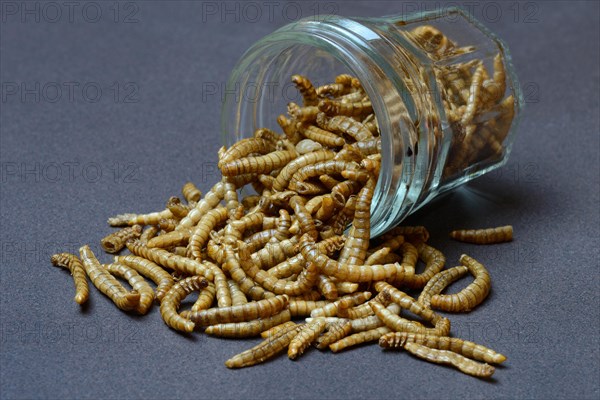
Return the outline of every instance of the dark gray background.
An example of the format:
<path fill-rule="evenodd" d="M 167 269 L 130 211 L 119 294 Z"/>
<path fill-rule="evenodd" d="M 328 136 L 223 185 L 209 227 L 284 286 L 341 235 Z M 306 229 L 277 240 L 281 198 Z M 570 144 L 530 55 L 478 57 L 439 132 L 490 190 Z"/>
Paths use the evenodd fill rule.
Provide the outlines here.
<path fill-rule="evenodd" d="M 265 3 L 259 1 L 259 18 L 240 3 L 210 3 L 234 11 L 224 16 L 208 14 L 199 1 L 78 2 L 71 20 L 65 5 L 61 20 L 43 3 L 28 3 L 34 14 L 6 14 L 8 3 L 24 8 L 24 2 L 4 2 L 0 10 L 1 102 L 1 306 L 0 398 L 194 397 L 209 398 L 390 398 L 398 397 L 437 398 L 489 397 L 506 398 L 599 398 L 599 203 L 599 2 L 459 2 L 508 42 L 528 103 L 509 164 L 503 169 L 481 178 L 409 219 L 431 229 L 433 245 L 444 251 L 451 267 L 463 251 L 488 263 L 493 279 L 493 292 L 483 305 L 467 315 L 451 315 L 454 335 L 483 343 L 509 356 L 490 382 L 481 381 L 448 368 L 431 365 L 403 353 L 383 352 L 376 344 L 335 355 L 311 350 L 296 363 L 282 357 L 263 365 L 238 371 L 226 370 L 224 360 L 257 342 L 219 340 L 200 334 L 183 336 L 165 327 L 156 307 L 146 317 L 133 317 L 118 311 L 106 297 L 92 289 L 90 304 L 82 310 L 72 301 L 73 289 L 69 274 L 52 267 L 48 259 L 54 251 L 74 251 L 85 242 L 96 248 L 107 231 L 106 217 L 122 212 L 158 210 L 190 178 L 206 190 L 216 178 L 213 165 L 220 142 L 219 125 L 220 97 L 206 93 L 208 85 L 223 85 L 236 60 L 254 41 L 295 18 L 298 5 L 303 16 L 334 11 L 342 15 L 377 16 L 431 8 L 440 2 L 315 2 L 275 3 L 272 21 Z M 489 226 L 513 223 L 516 241 L 491 248 L 449 242 L 446 232 L 457 226 Z M 41 98 L 22 93 L 38 84 Z M 103 88 L 98 102 L 92 103 L 95 84 Z M 77 85 L 71 99 L 66 85 Z M 57 83 L 64 91 L 55 100 Z M 103 13 L 97 22 L 92 22 L 98 9 Z M 18 95 L 7 93 L 17 85 Z"/>

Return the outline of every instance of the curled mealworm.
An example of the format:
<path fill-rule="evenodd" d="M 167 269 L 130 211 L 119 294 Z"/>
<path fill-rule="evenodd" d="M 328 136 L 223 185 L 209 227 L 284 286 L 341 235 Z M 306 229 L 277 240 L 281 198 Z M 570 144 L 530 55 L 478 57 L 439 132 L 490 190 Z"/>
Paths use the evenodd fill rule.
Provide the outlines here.
<path fill-rule="evenodd" d="M 309 79 L 301 75 L 292 75 L 292 81 L 301 94 L 303 99 L 303 106 L 313 106 L 318 104 L 317 93 L 313 85 Z"/>
<path fill-rule="evenodd" d="M 89 294 L 89 289 L 85 270 L 83 265 L 77 256 L 69 253 L 52 254 L 51 261 L 53 265 L 62 267 L 69 270 L 73 278 L 75 286 L 75 291 L 76 291 L 74 299 L 78 304 L 83 304 L 88 300 Z"/>
<path fill-rule="evenodd" d="M 106 270 L 102 267 L 97 259 L 88 245 L 83 245 L 79 250 L 81 260 L 85 271 L 94 285 L 104 294 L 114 302 L 117 307 L 125 311 L 135 310 L 139 304 L 140 298 L 140 294 L 135 291 L 128 291 Z"/>
<path fill-rule="evenodd" d="M 160 307 L 160 313 L 165 323 L 171 328 L 189 333 L 193 331 L 195 326 L 194 322 L 188 320 L 177 313 L 180 304 L 191 292 L 201 290 L 207 286 L 208 284 L 207 280 L 200 276 L 192 276 L 179 281 L 167 292 L 162 301 Z"/>
<path fill-rule="evenodd" d="M 340 173 L 346 170 L 354 170 L 359 168 L 358 164 L 354 162 L 350 162 L 333 160 L 327 160 L 329 161 L 324 161 L 305 166 L 301 168 L 296 172 L 293 175 L 289 182 L 289 189 L 297 191 L 299 189 L 298 185 L 301 181 L 303 183 L 310 178 L 326 174 Z"/>
<path fill-rule="evenodd" d="M 267 128 L 259 128 L 261 129 L 257 129 L 254 133 L 254 137 L 256 138 L 268 140 L 274 143 L 277 143 L 282 137 L 281 135 Z"/>
<path fill-rule="evenodd" d="M 193 207 L 189 205 L 182 204 L 180 199 L 177 197 L 170 197 L 167 203 L 166 207 L 171 211 L 175 218 L 179 220 L 185 217 Z"/>
<path fill-rule="evenodd" d="M 417 301 L 426 307 L 430 307 L 431 303 L 431 299 L 433 295 L 439 294 L 451 283 L 462 277 L 469 271 L 465 266 L 457 266 L 459 267 L 454 267 L 447 270 L 441 271 L 432 277 L 423 289 Z"/>
<path fill-rule="evenodd" d="M 419 254 L 419 256 L 426 264 L 425 270 L 420 274 L 416 274 L 409 278 L 405 283 L 408 286 L 412 288 L 423 288 L 429 280 L 436 274 L 442 270 L 445 264 L 445 258 L 441 252 L 434 248 L 424 243 L 420 243 L 417 247 Z"/>
<path fill-rule="evenodd" d="M 191 309 L 191 311 L 199 311 L 209 309 L 213 303 L 216 293 L 216 289 L 214 283 L 208 283 L 208 285 L 201 291 Z"/>
<path fill-rule="evenodd" d="M 108 219 L 108 224 L 111 226 L 122 226 L 145 225 L 157 225 L 161 219 L 168 218 L 172 218 L 173 216 L 172 212 L 168 209 L 159 212 L 155 212 L 146 214 L 136 214 L 130 213 L 122 214 L 112 217 Z"/>
<path fill-rule="evenodd" d="M 276 326 L 278 326 L 289 321 L 291 317 L 289 310 L 284 310 L 279 313 L 270 317 L 247 322 L 228 323 L 208 326 L 205 330 L 205 333 L 214 336 L 230 338 L 239 338 L 257 336 L 262 332 Z"/>
<path fill-rule="evenodd" d="M 329 325 L 327 332 L 321 336 L 316 340 L 316 346 L 319 350 L 325 349 L 331 344 L 336 342 L 342 339 L 352 332 L 352 325 L 350 321 L 345 321 Z"/>
<path fill-rule="evenodd" d="M 207 212 L 199 221 L 189 238 L 188 245 L 188 256 L 198 261 L 202 259 L 201 254 L 201 250 L 208 240 L 210 236 L 210 232 L 227 219 L 227 209 L 223 207 L 218 207 Z"/>
<path fill-rule="evenodd" d="M 193 203 L 191 202 L 197 203 L 200 199 L 202 195 L 201 191 L 199 190 L 193 182 L 187 182 L 183 185 L 182 189 L 182 193 L 185 199 L 188 203 Z"/>
<path fill-rule="evenodd" d="M 467 267 L 470 273 L 475 277 L 474 281 L 458 293 L 449 295 L 442 295 L 438 294 L 431 297 L 431 306 L 444 311 L 457 312 L 469 311 L 481 303 L 487 296 L 491 287 L 491 279 L 488 271 L 482 264 L 467 255 L 463 254 L 460 259 L 461 264 Z"/>
<path fill-rule="evenodd" d="M 322 97 L 330 95 L 330 96 L 337 97 L 348 93 L 351 89 L 350 85 L 345 85 L 341 83 L 334 83 L 330 84 L 319 86 L 316 90 L 318 96 Z"/>
<path fill-rule="evenodd" d="M 444 336 L 439 336 L 400 332 L 394 332 L 382 336 L 379 341 L 380 346 L 386 348 L 396 348 L 403 347 L 406 343 L 410 342 L 441 350 L 448 350 L 476 360 L 491 363 L 501 363 L 507 360 L 505 356 L 486 347 L 467 340 Z"/>
<path fill-rule="evenodd" d="M 315 152 L 309 153 L 301 156 L 288 163 L 285 167 L 283 167 L 277 176 L 273 184 L 273 189 L 277 191 L 281 191 L 285 190 L 292 176 L 301 168 L 305 166 L 332 159 L 335 155 L 334 151 L 326 150 L 320 150 Z"/>
<path fill-rule="evenodd" d="M 189 319 L 194 322 L 203 326 L 234 322 L 244 322 L 259 318 L 264 318 L 269 317 L 279 312 L 287 306 L 288 302 L 288 296 L 284 295 L 236 306 L 216 308 L 189 313 Z"/>
<path fill-rule="evenodd" d="M 272 327 L 260 333 L 261 337 L 263 338 L 267 338 L 275 336 L 277 332 L 278 332 L 283 329 L 288 329 L 286 328 L 297 326 L 296 322 L 290 321 L 289 321 Z"/>
<path fill-rule="evenodd" d="M 434 363 L 454 366 L 462 372 L 477 377 L 490 378 L 495 371 L 494 367 L 488 364 L 484 364 L 474 361 L 456 353 L 446 350 L 439 350 L 411 342 L 407 342 L 404 346 L 404 349 L 416 356 L 420 358 Z"/>
<path fill-rule="evenodd" d="M 382 326 L 369 330 L 356 333 L 341 339 L 329 345 L 330 350 L 334 352 L 338 352 L 346 348 L 373 341 L 377 340 L 385 334 L 391 332 L 387 326 Z"/>
<path fill-rule="evenodd" d="M 189 275 L 202 275 L 212 282 L 214 278 L 214 272 L 204 264 L 191 259 L 173 254 L 165 250 L 158 248 L 149 248 L 137 242 L 128 242 L 127 247 L 131 253 L 152 261 L 158 264 Z"/>
<path fill-rule="evenodd" d="M 146 314 L 152 305 L 154 298 L 154 291 L 141 275 L 137 273 L 134 269 L 125 265 L 125 264 L 112 263 L 107 265 L 106 264 L 106 269 L 113 275 L 121 278 L 127 280 L 134 290 L 140 294 L 139 303 L 136 309 L 136 311 L 143 315 Z"/>
<path fill-rule="evenodd" d="M 288 349 L 288 357 L 291 359 L 296 359 L 299 355 L 303 354 L 307 347 L 316 340 L 325 329 L 327 325 L 324 319 L 315 319 L 315 320 L 304 325 L 290 343 Z"/>
<path fill-rule="evenodd" d="M 373 138 L 373 135 L 361 122 L 357 121 L 350 117 L 344 116 L 335 116 L 327 119 L 323 113 L 319 113 L 316 119 L 318 126 L 323 129 L 335 132 L 343 133 L 358 141 L 364 141 Z"/>
<path fill-rule="evenodd" d="M 160 302 L 164 296 L 173 285 L 174 283 L 172 276 L 158 265 L 151 261 L 144 258 L 131 255 L 127 255 L 125 256 L 121 256 L 115 257 L 114 262 L 116 263 L 123 264 L 135 270 L 142 275 L 152 280 L 157 285 L 156 290 L 156 297 Z"/>
<path fill-rule="evenodd" d="M 125 245 L 128 240 L 139 238 L 142 232 L 142 227 L 139 225 L 133 225 L 133 226 L 124 228 L 112 233 L 105 237 L 101 241 L 101 245 L 103 249 L 107 252 L 111 253 L 115 253 L 121 250 Z"/>
<path fill-rule="evenodd" d="M 222 165 L 234 160 L 243 158 L 251 154 L 267 154 L 275 150 L 275 144 L 273 141 L 261 138 L 252 137 L 252 138 L 242 139 L 234 144 L 221 156 L 218 165 L 220 169 Z"/>
<path fill-rule="evenodd" d="M 270 337 L 256 346 L 237 355 L 231 358 L 225 362 L 226 367 L 231 368 L 242 368 L 260 363 L 274 356 L 286 348 L 297 333 L 300 328 L 300 325 L 296 325 L 281 329 Z"/>
<path fill-rule="evenodd" d="M 455 230 L 450 233 L 450 237 L 458 241 L 479 244 L 491 244 L 512 241 L 513 237 L 513 229 L 511 225 L 504 226 L 493 228 L 471 230 Z"/>

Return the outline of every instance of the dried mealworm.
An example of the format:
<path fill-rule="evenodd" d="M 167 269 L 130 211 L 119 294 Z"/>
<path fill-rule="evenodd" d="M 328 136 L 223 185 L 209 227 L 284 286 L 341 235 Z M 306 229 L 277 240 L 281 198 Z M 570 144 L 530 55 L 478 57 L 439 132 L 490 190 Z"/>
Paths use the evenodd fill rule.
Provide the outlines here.
<path fill-rule="evenodd" d="M 446 350 L 439 350 L 411 342 L 407 342 L 404 346 L 404 349 L 416 356 L 427 361 L 439 364 L 451 365 L 457 368 L 463 373 L 477 377 L 488 378 L 492 376 L 495 371 L 494 367 L 488 364 L 483 364 L 472 360 L 456 353 Z"/>
<path fill-rule="evenodd" d="M 330 350 L 334 352 L 338 352 L 346 348 L 368 342 L 375 341 L 379 339 L 384 335 L 391 332 L 389 328 L 384 326 L 369 330 L 356 333 L 341 339 L 329 345 Z"/>
<path fill-rule="evenodd" d="M 262 269 L 270 268 L 275 265 L 284 261 L 290 257 L 294 256 L 298 253 L 297 246 L 299 240 L 297 236 L 277 242 L 271 242 L 266 244 L 264 248 L 251 255 L 251 260 L 257 268 Z"/>
<path fill-rule="evenodd" d="M 337 160 L 327 160 L 329 161 L 324 161 L 305 166 L 301 168 L 296 172 L 293 175 L 289 182 L 289 190 L 300 191 L 299 183 L 305 183 L 310 178 L 326 174 L 332 174 L 336 173 L 339 174 L 343 171 L 348 170 L 355 170 L 359 168 L 358 164 L 354 162 L 349 162 Z"/>
<path fill-rule="evenodd" d="M 245 295 L 234 280 L 227 280 L 227 282 L 229 289 L 231 297 L 231 305 L 234 306 L 240 305 L 248 303 L 248 301 Z M 220 306 L 223 307 L 225 306 Z"/>
<path fill-rule="evenodd" d="M 431 303 L 431 299 L 433 295 L 439 294 L 451 283 L 462 277 L 469 271 L 465 266 L 458 266 L 449 269 L 441 271 L 431 278 L 423 289 L 417 301 L 426 307 L 430 307 Z"/>
<path fill-rule="evenodd" d="M 264 331 L 276 326 L 289 322 L 291 317 L 289 310 L 284 310 L 279 313 L 270 317 L 247 322 L 243 322 L 220 324 L 208 326 L 205 330 L 206 333 L 212 336 L 231 338 L 240 338 L 258 336 Z"/>
<path fill-rule="evenodd" d="M 177 230 L 171 229 L 171 230 L 163 234 L 156 236 L 149 240 L 145 245 L 149 248 L 170 248 L 176 246 L 186 245 L 188 242 L 191 234 L 189 230 Z M 166 220 L 162 219 L 161 223 Z"/>
<path fill-rule="evenodd" d="M 79 258 L 75 255 L 67 253 L 52 254 L 51 261 L 53 265 L 62 267 L 69 270 L 73 278 L 76 292 L 74 299 L 78 304 L 83 304 L 88 300 L 89 294 L 89 289 L 87 281 L 85 269 Z"/>
<path fill-rule="evenodd" d="M 159 231 L 159 229 L 157 226 L 151 225 L 143 231 L 139 238 L 139 241 L 144 244 L 148 244 L 146 243 L 151 239 L 156 236 L 156 235 Z"/>
<path fill-rule="evenodd" d="M 133 225 L 133 226 L 124 228 L 112 233 L 105 237 L 101 241 L 101 245 L 103 249 L 107 252 L 111 253 L 115 253 L 121 250 L 125 245 L 128 240 L 135 239 L 140 237 L 143 228 L 139 225 Z"/>
<path fill-rule="evenodd" d="M 300 134 L 296 128 L 296 121 L 287 119 L 284 114 L 280 114 L 277 119 L 277 123 L 279 124 L 288 140 L 294 143 L 298 143 L 301 139 Z"/>
<path fill-rule="evenodd" d="M 283 329 L 287 329 L 287 328 L 296 326 L 298 325 L 294 322 L 292 321 L 288 321 L 281 324 L 272 327 L 260 333 L 261 337 L 264 338 L 268 338 L 274 336 L 278 332 Z"/>
<path fill-rule="evenodd" d="M 301 125 L 299 130 L 303 136 L 316 142 L 328 147 L 340 147 L 345 144 L 345 140 L 338 135 L 332 132 L 325 130 L 313 125 Z"/>
<path fill-rule="evenodd" d="M 373 314 L 372 310 L 368 302 L 350 308 L 347 304 L 340 305 L 337 312 L 337 316 L 344 318 L 352 319 L 356 319 L 365 317 Z M 385 302 L 387 306 L 388 301 L 384 301 L 384 296 L 379 294 L 374 298 L 369 301 Z"/>
<path fill-rule="evenodd" d="M 265 318 L 276 314 L 286 307 L 288 303 L 288 296 L 283 295 L 271 298 L 236 306 L 216 308 L 189 313 L 189 318 L 196 323 L 203 326 L 234 322 L 244 322 L 259 318 Z"/>
<path fill-rule="evenodd" d="M 275 143 L 270 140 L 252 137 L 240 140 L 233 145 L 227 150 L 225 152 L 220 159 L 218 165 L 220 169 L 225 164 L 232 161 L 243 158 L 251 154 L 267 154 L 275 150 Z"/>
<path fill-rule="evenodd" d="M 318 235 L 314 221 L 312 217 L 305 207 L 305 203 L 304 199 L 300 196 L 295 196 L 290 199 L 290 205 L 294 210 L 296 218 L 299 222 L 302 233 L 310 236 L 313 240 L 317 239 Z"/>
<path fill-rule="evenodd" d="M 201 191 L 199 190 L 193 182 L 187 182 L 183 185 L 182 189 L 182 193 L 184 197 L 188 203 L 194 202 L 197 203 L 200 199 L 202 195 Z"/>
<path fill-rule="evenodd" d="M 331 259 L 319 251 L 317 247 L 307 235 L 304 235 L 300 244 L 301 253 L 306 260 L 313 262 L 319 267 L 320 271 L 326 275 L 333 276 L 341 281 L 358 282 L 366 282 L 389 279 L 392 280 L 399 280 L 406 276 L 406 271 L 402 265 L 397 263 L 393 264 L 381 264 L 368 266 L 364 265 L 355 265 L 343 264 Z"/>
<path fill-rule="evenodd" d="M 135 291 L 128 291 L 106 270 L 102 267 L 97 259 L 88 245 L 83 245 L 79 250 L 81 260 L 86 273 L 92 282 L 99 290 L 113 301 L 118 308 L 127 311 L 136 309 L 140 300 L 140 294 Z"/>
<path fill-rule="evenodd" d="M 425 227 L 421 226 L 399 226 L 401 227 L 396 227 L 387 232 L 387 233 L 381 237 L 385 240 L 391 237 L 402 235 L 406 240 L 412 243 L 425 242 L 429 239 L 429 233 Z"/>
<path fill-rule="evenodd" d="M 420 243 L 417 247 L 419 254 L 419 256 L 426 264 L 425 270 L 419 274 L 415 274 L 404 282 L 408 286 L 412 288 L 423 288 L 432 277 L 443 269 L 445 262 L 445 257 L 440 251 L 424 243 Z"/>
<path fill-rule="evenodd" d="M 349 282 L 342 282 L 336 281 L 336 289 L 338 292 L 338 294 L 349 294 L 353 293 L 357 291 L 359 286 L 357 283 Z"/>
<path fill-rule="evenodd" d="M 182 204 L 179 198 L 174 196 L 169 198 L 166 207 L 171 211 L 175 218 L 179 220 L 185 217 L 193 207 L 189 205 Z"/>
<path fill-rule="evenodd" d="M 277 143 L 282 137 L 281 135 L 267 128 L 259 128 L 261 129 L 257 129 L 254 133 L 254 137 L 256 138 L 268 140 L 274 143 Z"/>
<path fill-rule="evenodd" d="M 449 295 L 434 295 L 431 299 L 431 306 L 444 311 L 455 312 L 460 312 L 469 311 L 481 303 L 487 296 L 491 287 L 491 279 L 488 271 L 482 264 L 467 255 L 463 254 L 460 259 L 461 264 L 467 267 L 470 273 L 475 277 L 474 281 L 458 293 Z"/>
<path fill-rule="evenodd" d="M 382 336 L 379 342 L 380 346 L 386 348 L 396 348 L 403 347 L 406 343 L 410 342 L 441 350 L 448 350 L 476 360 L 491 363 L 501 363 L 507 360 L 505 356 L 486 347 L 473 342 L 453 337 L 428 335 L 402 332 L 395 332 Z"/>
<path fill-rule="evenodd" d="M 288 349 L 288 357 L 293 360 L 297 358 L 298 356 L 303 354 L 307 347 L 316 340 L 325 329 L 327 325 L 324 319 L 315 319 L 315 320 L 302 326 L 302 327 L 290 343 Z"/>
<path fill-rule="evenodd" d="M 308 300 L 292 299 L 289 301 L 288 308 L 291 313 L 292 317 L 305 317 L 309 316 L 312 311 L 316 309 L 321 308 L 330 303 L 329 301 L 318 301 Z"/>
<path fill-rule="evenodd" d="M 260 195 L 249 195 L 242 198 L 241 203 L 245 209 L 249 210 L 257 206 L 261 197 Z"/>
<path fill-rule="evenodd" d="M 147 214 L 136 214 L 130 213 L 117 215 L 108 219 L 108 224 L 111 226 L 122 226 L 145 225 L 157 225 L 161 219 L 168 218 L 172 218 L 173 216 L 172 212 L 168 209 L 159 212 L 155 212 Z"/>
<path fill-rule="evenodd" d="M 222 174 L 226 176 L 244 174 L 250 173 L 265 174 L 284 166 L 296 157 L 297 153 L 293 151 L 284 150 L 286 151 L 274 151 L 265 155 L 237 159 L 223 164 L 221 168 Z"/>
<path fill-rule="evenodd" d="M 160 313 L 165 323 L 171 328 L 189 333 L 193 331 L 195 326 L 194 322 L 188 320 L 179 315 L 177 311 L 181 303 L 191 292 L 201 290 L 208 286 L 207 280 L 200 276 L 193 276 L 184 279 L 176 283 L 167 293 L 163 299 L 160 306 Z"/>
<path fill-rule="evenodd" d="M 317 287 L 319 292 L 328 300 L 334 300 L 338 298 L 338 293 L 337 288 L 334 282 L 328 277 L 324 275 L 318 275 Z"/>
<path fill-rule="evenodd" d="M 303 106 L 312 106 L 317 105 L 318 101 L 317 97 L 317 93 L 313 85 L 309 79 L 301 75 L 292 75 L 292 81 L 301 94 L 303 99 Z"/>
<path fill-rule="evenodd" d="M 292 176 L 300 169 L 305 166 L 332 159 L 335 155 L 335 153 L 329 150 L 321 150 L 303 155 L 295 159 L 282 168 L 280 172 L 277 176 L 273 184 L 273 189 L 276 191 L 281 191 L 285 190 Z"/>
<path fill-rule="evenodd" d="M 300 328 L 301 326 L 298 325 L 280 329 L 274 336 L 270 337 L 256 346 L 237 355 L 231 358 L 225 362 L 226 367 L 231 368 L 240 368 L 254 365 L 262 362 L 276 355 L 287 347 L 291 341 L 295 336 Z"/>
<path fill-rule="evenodd" d="M 208 309 L 212 306 L 216 293 L 216 289 L 214 283 L 209 283 L 199 294 L 197 299 L 190 310 L 194 312 L 203 310 Z"/>
<path fill-rule="evenodd" d="M 212 282 L 214 278 L 214 273 L 211 268 L 204 264 L 191 259 L 173 254 L 165 250 L 158 248 L 149 248 L 137 242 L 128 242 L 127 246 L 130 252 L 138 256 L 145 258 L 165 267 L 190 275 L 202 275 Z"/>
<path fill-rule="evenodd" d="M 338 97 L 347 93 L 352 89 L 349 85 L 345 85 L 341 83 L 331 83 L 333 84 L 328 84 L 320 86 L 316 89 L 317 95 L 321 97 L 328 96 Z"/>
<path fill-rule="evenodd" d="M 348 103 L 334 100 L 324 99 L 318 103 L 319 110 L 330 116 L 337 116 L 341 115 L 358 118 L 373 112 L 372 106 L 369 100 L 364 101 L 350 102 Z"/>
<path fill-rule="evenodd" d="M 374 138 L 363 141 L 360 141 L 353 143 L 348 147 L 354 148 L 360 152 L 363 156 L 367 156 L 375 154 L 381 154 L 381 138 Z"/>
<path fill-rule="evenodd" d="M 472 80 L 470 87 L 470 92 L 466 108 L 461 118 L 461 124 L 464 126 L 470 125 L 477 112 L 480 106 L 481 99 L 482 95 L 482 86 L 486 73 L 484 65 L 480 64 L 473 75 Z"/>
<path fill-rule="evenodd" d="M 319 113 L 317 117 L 317 125 L 323 129 L 335 132 L 343 133 L 358 141 L 364 141 L 373 138 L 373 135 L 361 122 L 357 121 L 350 117 L 344 116 L 336 116 L 329 118 L 325 117 L 325 114 Z"/>
<path fill-rule="evenodd" d="M 511 225 L 501 226 L 501 227 L 471 230 L 455 230 L 450 233 L 450 237 L 458 241 L 479 244 L 491 244 L 512 241 L 513 237 L 513 229 Z"/>
<path fill-rule="evenodd" d="M 328 331 L 316 340 L 316 347 L 321 350 L 326 349 L 329 345 L 338 341 L 342 339 L 352 332 L 352 325 L 350 321 L 343 321 L 343 322 L 332 324 L 328 327 Z"/>
<path fill-rule="evenodd" d="M 125 256 L 121 256 L 115 257 L 114 262 L 116 263 L 123 264 L 135 270 L 142 275 L 152 280 L 157 285 L 156 290 L 156 297 L 160 302 L 164 296 L 173 285 L 174 283 L 172 276 L 158 265 L 151 261 L 144 258 L 131 255 L 127 255 Z"/>
<path fill-rule="evenodd" d="M 222 182 L 217 182 L 209 191 L 202 200 L 197 203 L 193 210 L 190 211 L 186 217 L 182 219 L 176 229 L 177 230 L 189 230 L 196 225 L 203 215 L 217 206 L 223 198 L 225 189 L 225 184 Z"/>
<path fill-rule="evenodd" d="M 338 206 L 334 200 L 331 195 L 325 195 L 322 200 L 321 206 L 315 214 L 315 218 L 321 221 L 326 221 L 330 219 L 333 215 L 336 210 L 336 206 Z"/>
<path fill-rule="evenodd" d="M 339 308 L 342 307 L 347 308 L 352 307 L 365 302 L 370 299 L 372 293 L 368 292 L 359 292 L 354 294 L 343 297 L 338 300 L 334 302 L 329 303 L 322 308 L 313 310 L 310 315 L 312 318 L 321 317 L 327 317 L 336 316 Z"/>
<path fill-rule="evenodd" d="M 493 79 L 489 79 L 483 82 L 484 98 L 484 103 L 487 105 L 492 104 L 498 101 L 503 97 L 506 90 L 506 75 L 504 66 L 500 52 L 494 57 L 494 70 Z"/>
<path fill-rule="evenodd" d="M 220 206 L 207 212 L 202 217 L 194 229 L 188 241 L 188 256 L 198 261 L 202 259 L 201 254 L 201 250 L 210 238 L 210 232 L 227 219 L 228 214 L 226 208 Z"/>
<path fill-rule="evenodd" d="M 380 318 L 376 315 L 372 315 L 361 318 L 355 319 L 350 320 L 352 327 L 352 332 L 359 332 L 371 330 L 385 325 Z M 391 303 L 385 308 L 390 312 L 395 315 L 400 315 L 401 311 L 401 307 L 395 303 Z M 364 304 L 368 304 L 370 308 L 370 301 Z"/>
<path fill-rule="evenodd" d="M 164 219 L 164 218 L 159 221 L 158 225 L 160 229 L 166 232 L 170 232 L 174 231 L 177 226 L 179 222 L 179 220 L 172 218 Z"/>
<path fill-rule="evenodd" d="M 315 121 L 319 112 L 318 107 L 314 106 L 309 106 L 301 107 L 292 102 L 288 104 L 288 114 L 296 120 L 304 123 L 311 122 Z"/>
<path fill-rule="evenodd" d="M 152 305 L 155 296 L 152 288 L 140 274 L 134 269 L 124 264 L 112 263 L 107 265 L 106 264 L 106 269 L 113 275 L 128 281 L 132 288 L 140 294 L 139 301 L 136 311 L 143 315 L 146 314 Z"/>
<path fill-rule="evenodd" d="M 239 259 L 236 253 L 230 245 L 226 245 L 224 248 L 224 261 L 222 266 L 224 271 L 228 273 L 231 277 L 239 286 L 242 291 L 252 299 L 258 300 L 264 298 L 266 294 L 265 290 L 251 279 L 240 265 Z"/>

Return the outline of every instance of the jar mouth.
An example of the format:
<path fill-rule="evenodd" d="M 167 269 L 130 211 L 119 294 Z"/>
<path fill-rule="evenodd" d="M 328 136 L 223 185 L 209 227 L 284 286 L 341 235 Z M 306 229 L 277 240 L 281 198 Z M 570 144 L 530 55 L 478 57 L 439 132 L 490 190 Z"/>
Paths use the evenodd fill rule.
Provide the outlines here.
<path fill-rule="evenodd" d="M 280 131 L 276 121 L 279 114 L 285 114 L 286 106 L 291 101 L 301 103 L 301 98 L 290 79 L 293 74 L 304 74 L 316 85 L 332 82 L 336 76 L 342 73 L 348 73 L 358 78 L 371 101 L 381 134 L 382 161 L 381 170 L 371 207 L 371 231 L 373 237 L 390 228 L 389 223 L 390 210 L 404 208 L 407 215 L 411 207 L 406 207 L 405 200 L 412 177 L 411 168 L 401 169 L 399 177 L 389 172 L 403 162 L 398 157 L 398 146 L 405 149 L 410 147 L 409 128 L 393 121 L 388 111 L 390 101 L 381 93 L 394 92 L 397 105 L 405 108 L 406 94 L 398 94 L 398 86 L 404 86 L 391 67 L 380 67 L 387 63 L 368 42 L 380 36 L 368 27 L 354 20 L 337 16 L 306 19 L 287 25 L 265 37 L 255 44 L 243 55 L 231 74 L 226 86 L 221 124 L 223 142 L 227 146 L 240 139 L 251 136 L 256 129 L 264 127 Z"/>

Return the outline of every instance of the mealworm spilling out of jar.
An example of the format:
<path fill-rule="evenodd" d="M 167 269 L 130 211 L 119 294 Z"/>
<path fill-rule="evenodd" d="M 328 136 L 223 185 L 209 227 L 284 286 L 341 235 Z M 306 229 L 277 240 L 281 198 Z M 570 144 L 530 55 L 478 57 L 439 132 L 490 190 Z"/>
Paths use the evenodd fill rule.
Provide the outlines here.
<path fill-rule="evenodd" d="M 383 234 L 379 219 L 394 206 L 381 212 L 374 207 L 384 194 L 378 184 L 385 173 L 400 181 L 405 171 L 389 164 L 389 156 L 411 159 L 440 150 L 447 141 L 447 163 L 435 167 L 442 185 L 452 185 L 466 173 L 475 173 L 480 164 L 499 163 L 507 154 L 508 136 L 515 114 L 514 86 L 502 51 L 491 60 L 475 59 L 464 63 L 454 56 L 477 51 L 475 46 L 459 46 L 435 27 L 396 18 L 390 26 L 422 52 L 422 57 L 437 61 L 430 70 L 410 52 L 404 55 L 412 66 L 398 65 L 403 84 L 411 97 L 436 84 L 438 91 L 427 91 L 428 96 L 415 96 L 413 106 L 423 112 L 422 120 L 414 121 L 399 102 L 390 112 L 395 124 L 406 127 L 404 141 L 389 152 L 390 121 L 377 117 L 381 99 L 370 98 L 372 83 L 346 74 L 335 75 L 334 81 L 315 88 L 309 77 L 296 74 L 290 79 L 299 92 L 301 103 L 288 103 L 287 114 L 276 118 L 282 132 L 265 127 L 256 130 L 253 135 L 218 150 L 218 166 L 223 178 L 204 194 L 190 181 L 182 187 L 184 201 L 172 196 L 164 210 L 143 214 L 122 214 L 109 219 L 109 225 L 126 227 L 102 239 L 103 248 L 112 254 L 125 246 L 133 254 L 120 256 L 105 270 L 87 245 L 81 248 L 79 257 L 63 253 L 52 257 L 52 263 L 68 268 L 75 279 L 77 303 L 85 303 L 88 293 L 86 276 L 122 310 L 147 313 L 155 297 L 160 303 L 160 314 L 168 327 L 189 333 L 202 326 L 208 335 L 234 338 L 258 336 L 266 341 L 226 361 L 227 368 L 240 368 L 263 362 L 286 349 L 290 359 L 295 359 L 314 343 L 318 349 L 337 351 L 376 340 L 384 347 L 401 347 L 418 357 L 436 363 L 449 364 L 470 375 L 489 378 L 495 369 L 474 360 L 499 363 L 506 357 L 474 342 L 450 337 L 450 320 L 432 310 L 467 311 L 484 301 L 491 288 L 489 269 L 466 254 L 459 258 L 462 266 L 445 269 L 446 256 L 428 244 L 430 234 L 423 226 L 397 226 L 399 215 L 392 216 Z M 460 241 L 483 244 L 512 241 L 512 226 L 451 232 L 451 237 Z M 472 283 L 455 295 L 442 295 L 446 286 L 469 272 L 475 277 Z M 182 300 L 192 292 L 200 292 L 193 308 L 179 311 Z M 128 292 L 111 274 L 127 279 L 136 290 Z M 437 110 L 431 94 L 436 92 L 445 110 Z M 441 135 L 442 118 L 447 118 L 448 131 Z M 422 129 L 431 130 L 425 141 L 418 137 Z M 431 185 L 433 176 L 424 176 L 423 185 Z M 408 289 L 422 291 L 418 297 L 407 294 Z M 416 273 L 420 261 L 425 264 L 424 272 Z"/>

